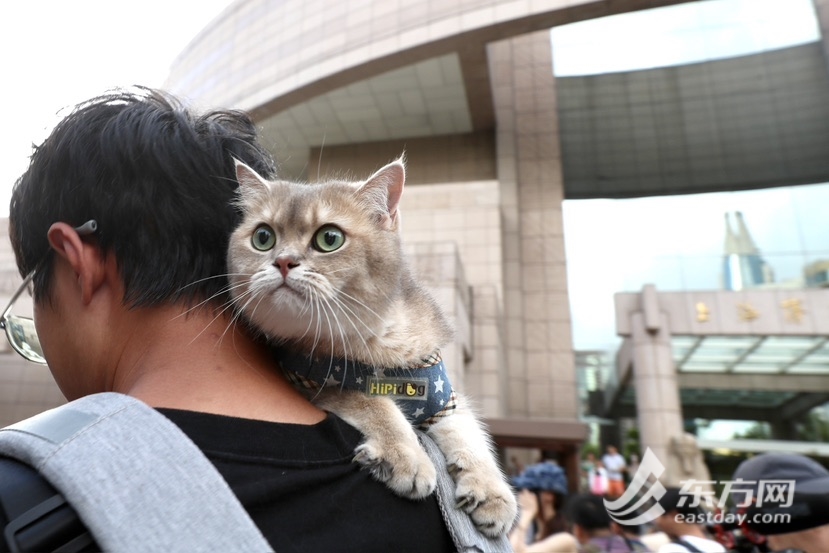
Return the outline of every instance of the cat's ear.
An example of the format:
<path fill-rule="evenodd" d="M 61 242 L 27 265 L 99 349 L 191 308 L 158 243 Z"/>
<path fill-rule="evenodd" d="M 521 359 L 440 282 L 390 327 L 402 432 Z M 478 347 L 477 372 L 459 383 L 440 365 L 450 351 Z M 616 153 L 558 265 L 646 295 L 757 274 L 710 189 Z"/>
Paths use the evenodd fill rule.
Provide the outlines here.
<path fill-rule="evenodd" d="M 405 182 L 405 165 L 403 156 L 382 168 L 372 175 L 361 187 L 359 192 L 381 216 L 381 225 L 390 230 L 394 230 L 398 227 L 399 215 L 399 206 Z"/>
<path fill-rule="evenodd" d="M 235 158 L 234 159 L 237 180 L 240 186 L 240 190 L 243 195 L 253 191 L 263 191 L 268 189 L 268 184 L 266 180 L 262 178 L 259 174 L 247 165 Z"/>

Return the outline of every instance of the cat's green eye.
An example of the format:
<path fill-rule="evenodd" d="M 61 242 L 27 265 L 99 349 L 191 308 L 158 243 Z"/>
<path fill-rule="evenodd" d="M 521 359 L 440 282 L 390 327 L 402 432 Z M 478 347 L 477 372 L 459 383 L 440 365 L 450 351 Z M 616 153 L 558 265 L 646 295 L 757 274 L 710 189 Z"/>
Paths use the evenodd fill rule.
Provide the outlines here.
<path fill-rule="evenodd" d="M 251 243 L 254 248 L 260 251 L 267 251 L 273 248 L 276 242 L 276 235 L 272 228 L 267 225 L 262 224 L 255 229 L 251 238 Z"/>
<path fill-rule="evenodd" d="M 327 225 L 320 228 L 316 233 L 313 240 L 313 246 L 319 251 L 326 253 L 332 252 L 342 247 L 345 241 L 345 235 L 340 229 L 332 225 Z"/>

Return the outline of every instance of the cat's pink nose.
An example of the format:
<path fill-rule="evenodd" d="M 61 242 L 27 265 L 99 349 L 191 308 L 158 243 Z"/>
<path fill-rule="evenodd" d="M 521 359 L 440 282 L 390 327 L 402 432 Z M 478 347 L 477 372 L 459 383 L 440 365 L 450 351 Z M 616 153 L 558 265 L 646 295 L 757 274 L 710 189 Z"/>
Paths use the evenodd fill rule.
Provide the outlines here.
<path fill-rule="evenodd" d="M 280 271 L 282 275 L 283 279 L 287 277 L 288 272 L 292 269 L 299 266 L 299 262 L 295 257 L 291 256 L 280 256 L 275 260 L 274 264 Z"/>

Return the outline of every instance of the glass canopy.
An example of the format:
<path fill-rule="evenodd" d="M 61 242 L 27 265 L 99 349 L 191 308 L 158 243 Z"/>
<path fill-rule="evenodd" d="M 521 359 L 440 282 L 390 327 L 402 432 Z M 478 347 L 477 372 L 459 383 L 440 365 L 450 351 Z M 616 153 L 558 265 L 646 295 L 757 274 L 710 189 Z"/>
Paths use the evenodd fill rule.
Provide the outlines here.
<path fill-rule="evenodd" d="M 829 337 L 735 336 L 677 336 L 672 339 L 674 361 L 678 373 L 729 373 L 752 374 L 804 374 L 829 375 Z"/>

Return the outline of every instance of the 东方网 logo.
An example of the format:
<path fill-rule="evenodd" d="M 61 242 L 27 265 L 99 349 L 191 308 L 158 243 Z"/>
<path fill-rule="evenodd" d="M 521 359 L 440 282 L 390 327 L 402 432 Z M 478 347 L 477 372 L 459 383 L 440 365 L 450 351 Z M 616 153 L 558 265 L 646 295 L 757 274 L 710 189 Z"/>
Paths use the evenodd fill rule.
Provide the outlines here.
<path fill-rule="evenodd" d="M 630 484 L 621 497 L 615 500 L 604 499 L 604 504 L 611 519 L 619 523 L 637 525 L 653 521 L 664 513 L 664 509 L 657 501 L 663 497 L 667 491 L 658 479 L 666 469 L 648 447 L 640 465 Z M 645 507 L 647 511 L 642 512 Z"/>

